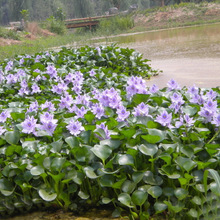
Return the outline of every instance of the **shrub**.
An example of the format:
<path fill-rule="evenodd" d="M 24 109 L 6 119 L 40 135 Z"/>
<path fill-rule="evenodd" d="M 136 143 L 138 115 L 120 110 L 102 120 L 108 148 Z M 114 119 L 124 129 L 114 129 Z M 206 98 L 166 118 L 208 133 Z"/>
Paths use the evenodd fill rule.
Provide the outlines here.
<path fill-rule="evenodd" d="M 8 30 L 4 28 L 0 27 L 0 37 L 5 38 L 16 40 L 20 40 L 20 38 L 18 34 L 15 30 Z"/>
<path fill-rule="evenodd" d="M 115 17 L 103 20 L 101 20 L 98 29 L 98 31 L 108 34 L 109 33 L 114 33 L 120 31 L 122 31 L 130 29 L 134 27 L 134 22 L 131 16 L 117 16 Z"/>
<path fill-rule="evenodd" d="M 42 27 L 46 29 L 47 29 L 53 33 L 60 34 L 58 35 L 63 35 L 66 31 L 65 23 L 63 21 L 55 19 L 54 16 L 51 16 L 51 17 L 46 20 L 46 21 L 42 23 Z"/>

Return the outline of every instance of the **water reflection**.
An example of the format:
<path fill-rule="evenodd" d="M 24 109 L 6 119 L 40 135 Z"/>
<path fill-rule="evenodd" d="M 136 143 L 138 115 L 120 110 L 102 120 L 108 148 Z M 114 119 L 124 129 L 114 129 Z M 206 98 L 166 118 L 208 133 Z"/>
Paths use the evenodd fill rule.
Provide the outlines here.
<path fill-rule="evenodd" d="M 111 41 L 117 43 L 119 46 L 132 48 L 143 54 L 143 57 L 151 60 L 152 67 L 163 71 L 164 72 L 157 77 L 152 79 L 149 83 L 150 84 L 156 83 L 159 87 L 164 87 L 169 79 L 173 78 L 181 82 L 181 86 L 192 86 L 194 83 L 202 87 L 213 87 L 220 86 L 220 24 L 214 24 L 210 25 L 206 25 L 165 30 L 163 30 L 117 37 L 112 38 Z"/>

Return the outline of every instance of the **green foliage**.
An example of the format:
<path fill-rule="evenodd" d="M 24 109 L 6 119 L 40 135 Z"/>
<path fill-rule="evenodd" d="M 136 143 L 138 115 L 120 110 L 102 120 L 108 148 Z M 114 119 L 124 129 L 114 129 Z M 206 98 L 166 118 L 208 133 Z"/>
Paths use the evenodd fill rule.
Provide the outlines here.
<path fill-rule="evenodd" d="M 27 22 L 29 18 L 29 11 L 27 10 L 22 9 L 24 10 L 20 11 L 21 14 L 23 19 L 24 19 L 25 22 Z"/>
<path fill-rule="evenodd" d="M 46 21 L 42 23 L 42 27 L 52 32 L 53 33 L 60 34 L 58 35 L 63 35 L 66 31 L 66 29 L 65 24 L 63 20 L 59 20 L 57 19 L 53 16 L 49 17 L 51 18 L 46 19 Z"/>
<path fill-rule="evenodd" d="M 2 27 L 0 27 L 0 37 L 8 39 L 20 40 L 20 38 L 18 34 L 15 30 L 8 30 Z"/>
<path fill-rule="evenodd" d="M 134 22 L 132 17 L 130 16 L 117 16 L 109 19 L 101 20 L 97 31 L 102 33 L 103 34 L 110 34 L 115 33 L 120 31 L 124 31 L 132 28 L 133 26 L 134 28 Z"/>
<path fill-rule="evenodd" d="M 187 88 L 173 89 L 164 88 L 156 92 L 152 92 L 147 88 L 146 94 L 137 94 L 128 98 L 127 87 L 127 82 L 132 79 L 137 80 L 134 76 L 141 76 L 148 77 L 155 73 L 141 56 L 133 50 L 111 46 L 92 48 L 87 46 L 76 49 L 68 49 L 64 48 L 58 52 L 39 53 L 32 56 L 19 56 L 10 63 L 8 59 L 0 65 L 2 81 L 0 93 L 0 109 L 1 113 L 6 110 L 11 114 L 3 123 L 1 115 L 0 156 L 0 215 L 5 216 L 17 212 L 24 212 L 36 207 L 58 207 L 75 211 L 79 209 L 105 205 L 116 207 L 113 215 L 118 216 L 125 211 L 130 214 L 130 219 L 148 219 L 155 214 L 163 218 L 186 219 L 208 219 L 211 214 L 213 219 L 218 218 L 219 204 L 219 165 L 220 127 L 210 122 L 205 123 L 199 112 L 202 108 L 201 104 L 193 103 Z M 89 101 L 88 106 L 95 105 L 101 92 L 113 88 L 120 94 L 122 104 L 130 114 L 126 120 L 118 120 L 117 109 L 104 106 L 105 115 L 99 118 L 89 109 L 84 117 L 78 118 L 83 125 L 84 130 L 79 135 L 71 135 L 66 126 L 76 115 L 76 110 L 72 111 L 60 107 L 61 97 L 69 93 L 75 102 L 79 97 L 73 88 L 74 84 L 66 80 L 69 73 L 75 73 L 80 71 L 83 75 L 82 94 L 86 94 L 90 99 L 84 97 L 81 101 L 76 103 L 76 107 L 82 107 L 84 102 Z M 32 133 L 28 134 L 23 131 L 22 123 L 27 116 L 32 116 L 39 121 L 42 114 L 47 111 L 41 105 L 50 100 L 56 108 L 53 112 L 57 127 L 51 137 L 47 132 L 40 129 L 36 130 L 36 134 Z M 169 127 L 161 125 L 155 118 L 164 110 L 168 111 L 172 116 L 172 123 Z M 24 96 L 20 95 L 21 82 L 4 83 L 19 72 L 22 83 L 25 78 L 27 88 L 30 92 Z M 172 103 L 171 98 L 175 92 L 179 94 L 184 102 L 180 113 L 175 112 L 171 107 Z M 143 102 L 149 106 L 149 116 L 143 115 L 135 116 L 134 112 L 136 107 Z M 184 114 L 193 117 L 194 122 L 190 125 L 184 122 L 181 126 L 175 126 Z M 53 87 L 58 85 L 58 79 L 62 79 L 62 83 L 66 82 L 65 86 L 65 94 L 55 93 Z M 54 79 L 48 75 L 47 67 L 51 65 L 55 66 L 58 76 Z M 211 94 L 210 90 L 204 89 L 197 89 L 205 100 Z M 110 137 L 106 139 L 106 132 L 101 128 L 95 128 L 101 123 L 105 123 L 109 130 Z M 216 104 L 220 102 L 220 88 L 213 88 L 212 95 L 216 95 Z M 37 82 L 42 92 L 38 93 L 31 92 L 32 86 Z M 38 108 L 30 111 L 30 103 L 38 103 Z M 91 76 L 90 70 L 95 71 L 95 75 Z"/>

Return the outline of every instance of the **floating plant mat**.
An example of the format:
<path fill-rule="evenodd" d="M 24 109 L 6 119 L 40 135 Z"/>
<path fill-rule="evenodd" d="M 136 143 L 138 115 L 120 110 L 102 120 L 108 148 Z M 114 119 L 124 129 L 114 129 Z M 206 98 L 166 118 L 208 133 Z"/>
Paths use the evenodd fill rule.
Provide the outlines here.
<path fill-rule="evenodd" d="M 7 60 L 0 65 L 0 169 L 0 216 L 29 212 L 33 209 L 56 208 L 77 213 L 80 210 L 95 207 L 115 207 L 111 215 L 116 218 L 127 212 L 130 219 L 140 218 L 144 220 L 156 215 L 160 218 L 173 217 L 177 219 L 192 218 L 206 219 L 212 215 L 214 220 L 219 210 L 220 181 L 219 183 L 220 114 L 219 110 L 220 96 L 219 88 L 207 89 L 197 88 L 196 86 L 180 88 L 177 82 L 172 79 L 167 83 L 167 87 L 160 89 L 155 85 L 148 87 L 145 78 L 157 74 L 138 53 L 133 50 L 112 46 L 102 47 L 84 47 L 77 49 L 63 49 L 57 53 L 53 52 L 42 53 L 31 56 L 27 55 L 19 56 L 14 60 Z"/>

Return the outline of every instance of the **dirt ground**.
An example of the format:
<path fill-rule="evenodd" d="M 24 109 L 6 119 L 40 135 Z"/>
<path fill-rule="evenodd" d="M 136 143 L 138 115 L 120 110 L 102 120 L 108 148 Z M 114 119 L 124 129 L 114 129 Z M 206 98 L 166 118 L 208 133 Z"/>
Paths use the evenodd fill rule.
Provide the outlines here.
<path fill-rule="evenodd" d="M 163 8 L 163 10 L 158 10 L 154 12 L 151 12 L 147 10 L 141 13 L 138 13 L 134 15 L 134 24 L 135 24 L 134 28 L 135 30 L 138 26 L 145 27 L 145 30 L 150 30 L 154 29 L 167 28 L 171 27 L 188 25 L 193 23 L 194 22 L 208 23 L 211 21 L 220 21 L 220 4 L 209 3 L 205 3 L 201 5 L 194 5 L 194 4 L 182 7 L 166 6 L 168 7 Z"/>

